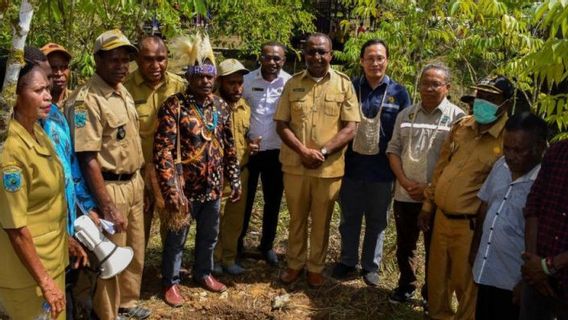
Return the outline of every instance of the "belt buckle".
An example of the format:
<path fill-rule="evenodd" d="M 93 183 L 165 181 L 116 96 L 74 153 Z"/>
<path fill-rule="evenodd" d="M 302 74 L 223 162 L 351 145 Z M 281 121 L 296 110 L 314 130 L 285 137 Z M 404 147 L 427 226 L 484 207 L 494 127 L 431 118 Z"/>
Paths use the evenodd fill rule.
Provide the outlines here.
<path fill-rule="evenodd" d="M 123 174 L 118 174 L 117 176 L 117 180 L 120 181 L 122 181 Z"/>

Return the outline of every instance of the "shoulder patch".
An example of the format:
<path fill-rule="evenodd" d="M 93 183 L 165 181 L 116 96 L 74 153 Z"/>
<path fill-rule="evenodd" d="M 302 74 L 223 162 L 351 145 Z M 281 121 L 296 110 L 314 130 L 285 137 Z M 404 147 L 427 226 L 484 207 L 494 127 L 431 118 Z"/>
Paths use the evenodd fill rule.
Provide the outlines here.
<path fill-rule="evenodd" d="M 6 191 L 13 193 L 21 190 L 23 177 L 22 176 L 22 169 L 18 166 L 14 165 L 5 166 L 2 170 L 3 174 L 3 186 Z"/>
<path fill-rule="evenodd" d="M 73 116 L 74 123 L 76 128 L 81 128 L 85 126 L 87 121 L 87 110 L 85 106 L 83 105 L 79 105 L 74 108 L 74 118 Z"/>

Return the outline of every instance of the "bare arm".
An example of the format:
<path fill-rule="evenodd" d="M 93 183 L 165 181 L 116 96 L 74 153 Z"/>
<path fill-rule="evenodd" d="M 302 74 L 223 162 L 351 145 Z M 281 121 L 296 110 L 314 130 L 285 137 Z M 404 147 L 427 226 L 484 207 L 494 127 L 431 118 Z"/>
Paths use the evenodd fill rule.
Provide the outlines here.
<path fill-rule="evenodd" d="M 326 143 L 322 146 L 328 150 L 329 154 L 332 154 L 339 151 L 353 139 L 356 133 L 357 127 L 357 122 L 343 122 L 343 128 L 331 139 Z"/>
<path fill-rule="evenodd" d="M 125 220 L 123 215 L 116 207 L 106 188 L 102 174 L 101 168 L 98 162 L 96 152 L 81 152 L 77 153 L 81 166 L 81 168 L 88 183 L 90 189 L 94 195 L 97 201 L 98 207 L 104 218 L 114 222 L 116 231 L 119 232 L 125 231 L 127 226 L 127 221 Z"/>
<path fill-rule="evenodd" d="M 41 289 L 44 297 L 51 307 L 51 313 L 53 318 L 54 318 L 65 309 L 65 296 L 63 292 L 56 284 L 47 272 L 40 259 L 35 248 L 30 231 L 26 226 L 21 228 L 13 229 L 3 229 L 7 234 L 13 248 L 22 263 Z"/>

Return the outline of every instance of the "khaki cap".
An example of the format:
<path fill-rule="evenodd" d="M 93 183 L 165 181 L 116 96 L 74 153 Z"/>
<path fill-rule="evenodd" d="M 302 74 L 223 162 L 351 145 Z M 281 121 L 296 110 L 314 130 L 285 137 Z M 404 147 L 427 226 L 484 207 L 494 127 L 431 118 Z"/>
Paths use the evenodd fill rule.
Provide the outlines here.
<path fill-rule="evenodd" d="M 47 43 L 47 44 L 43 46 L 40 50 L 47 56 L 52 53 L 59 52 L 63 53 L 70 61 L 72 58 L 71 54 L 61 45 L 54 43 Z"/>
<path fill-rule="evenodd" d="M 135 54 L 139 51 L 135 46 L 134 47 L 125 35 L 118 29 L 114 29 L 105 32 L 98 36 L 95 42 L 94 49 L 95 54 L 100 51 L 107 51 L 115 49 L 119 47 L 126 46 L 128 50 Z"/>
<path fill-rule="evenodd" d="M 235 59 L 227 59 L 223 61 L 218 65 L 218 76 L 226 76 L 240 71 L 244 74 L 248 74 L 250 71 L 244 67 L 242 63 Z"/>

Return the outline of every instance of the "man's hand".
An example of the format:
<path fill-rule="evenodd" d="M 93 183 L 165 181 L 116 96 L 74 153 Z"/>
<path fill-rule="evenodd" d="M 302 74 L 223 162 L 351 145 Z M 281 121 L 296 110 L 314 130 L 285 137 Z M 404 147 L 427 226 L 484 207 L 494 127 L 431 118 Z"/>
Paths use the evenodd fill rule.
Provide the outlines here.
<path fill-rule="evenodd" d="M 410 188 L 406 190 L 412 199 L 416 201 L 422 201 L 424 198 L 424 190 L 426 189 L 427 185 L 428 184 L 415 182 L 415 184 L 410 187 Z"/>
<path fill-rule="evenodd" d="M 255 139 L 249 140 L 248 144 L 249 154 L 252 155 L 253 155 L 259 152 L 260 150 L 260 145 L 262 138 L 262 136 L 260 136 L 256 138 Z"/>
<path fill-rule="evenodd" d="M 421 211 L 419 215 L 417 220 L 418 226 L 423 232 L 427 232 L 431 229 L 430 228 L 432 222 L 432 218 L 433 214 L 429 212 L 423 211 Z"/>
<path fill-rule="evenodd" d="M 56 284 L 51 277 L 47 276 L 39 285 L 43 296 L 47 302 L 50 306 L 51 310 L 51 318 L 56 319 L 60 313 L 64 311 L 66 304 L 65 295 L 62 291 Z"/>
<path fill-rule="evenodd" d="M 127 220 L 125 219 L 123 214 L 113 205 L 112 205 L 109 210 L 105 211 L 104 218 L 114 223 L 115 227 L 115 231 L 118 233 L 126 231 L 127 227 Z"/>
<path fill-rule="evenodd" d="M 233 188 L 230 195 L 229 200 L 233 203 L 237 202 L 240 200 L 241 196 L 241 189 L 240 187 L 238 188 Z"/>
<path fill-rule="evenodd" d="M 548 280 L 548 276 L 543 271 L 541 261 L 541 257 L 533 253 L 527 252 L 523 252 L 522 257 L 525 263 L 521 268 L 523 277 L 527 284 L 533 286 L 539 292 L 545 296 L 553 296 L 554 292 L 550 285 Z"/>
<path fill-rule="evenodd" d="M 73 265 L 71 266 L 73 269 L 77 269 L 81 267 L 89 265 L 88 255 L 87 254 L 81 245 L 71 236 L 68 237 L 68 242 L 69 256 L 71 257 L 75 257 L 75 261 Z"/>
<path fill-rule="evenodd" d="M 319 167 L 325 161 L 325 157 L 323 155 L 319 150 L 308 148 L 306 148 L 300 155 L 302 163 L 306 168 L 311 169 L 315 169 Z"/>

